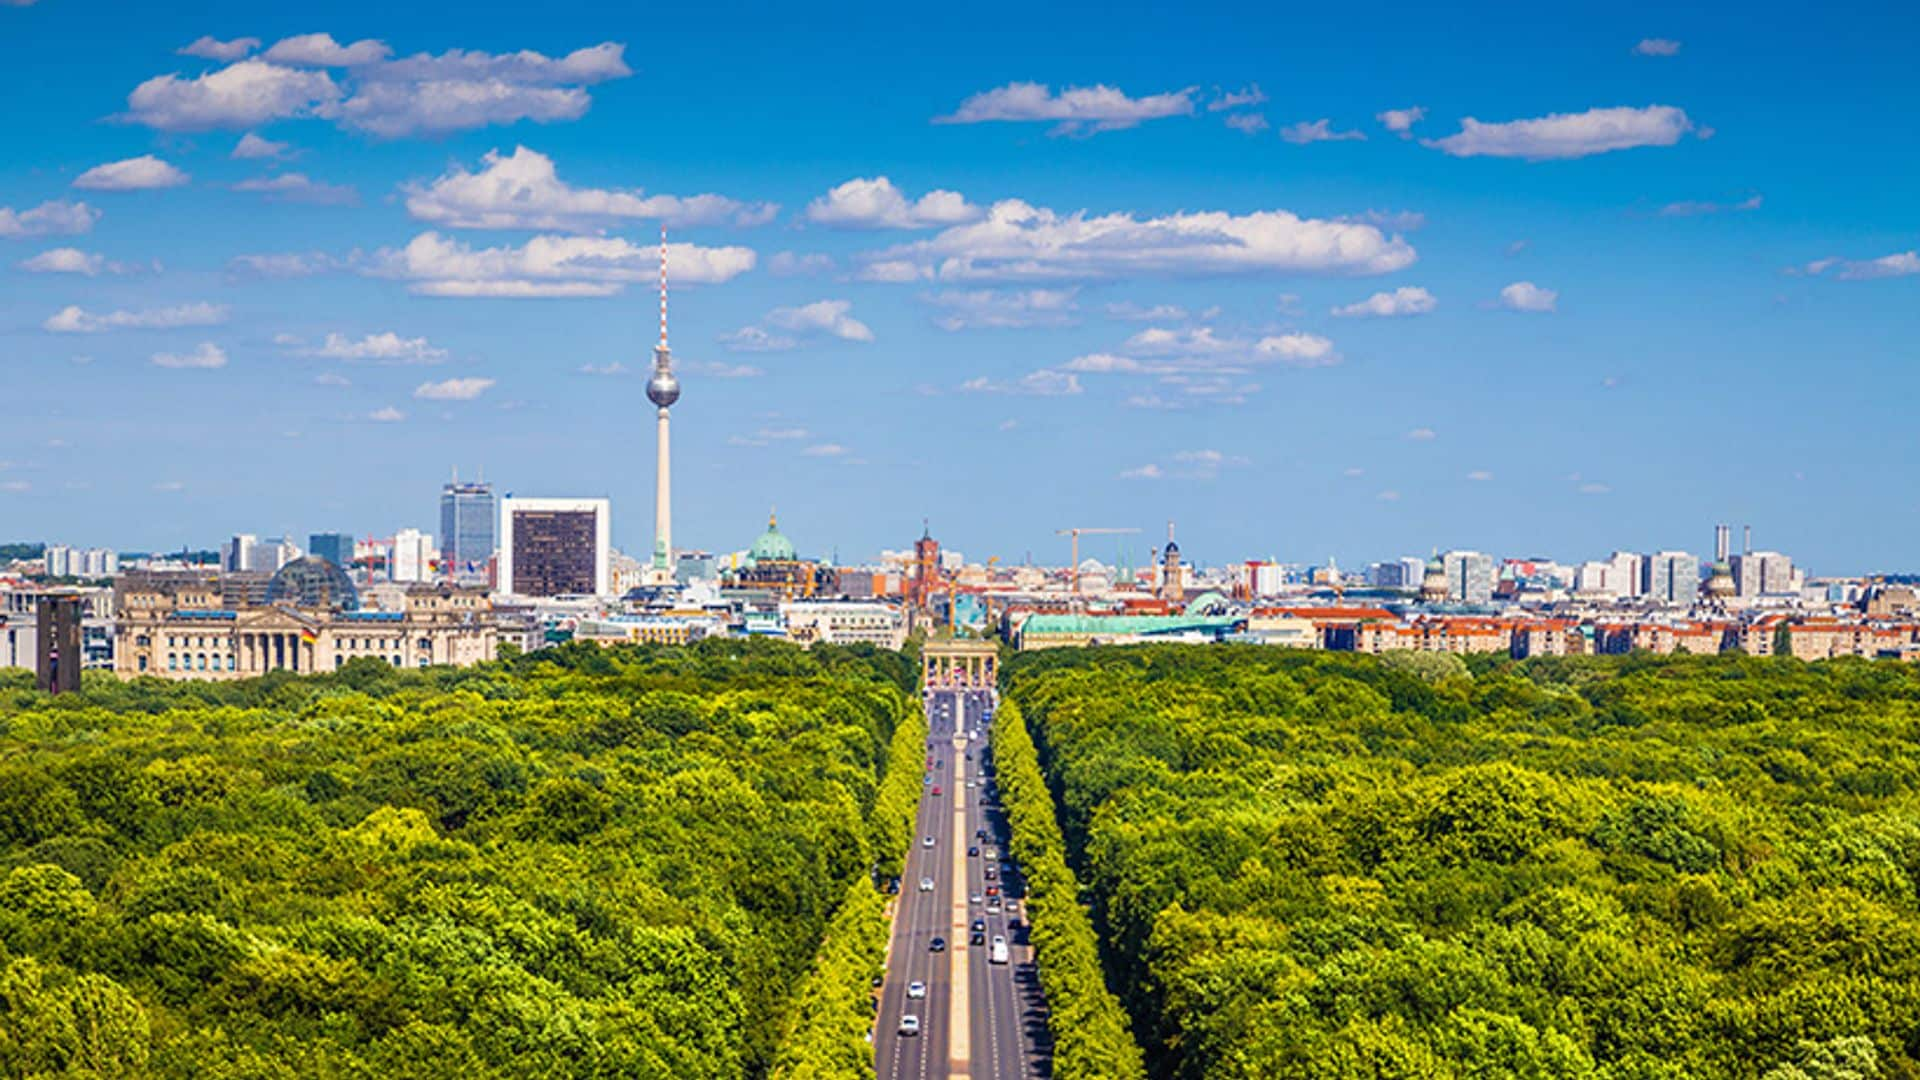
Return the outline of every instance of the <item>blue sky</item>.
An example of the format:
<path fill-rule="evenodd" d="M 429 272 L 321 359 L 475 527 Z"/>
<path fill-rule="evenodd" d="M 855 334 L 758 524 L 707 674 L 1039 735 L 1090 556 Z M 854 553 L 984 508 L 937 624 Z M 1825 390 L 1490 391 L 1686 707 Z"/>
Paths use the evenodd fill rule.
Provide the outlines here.
<path fill-rule="evenodd" d="M 675 248 L 672 339 L 686 393 L 675 411 L 677 540 L 727 551 L 751 541 L 771 504 L 804 552 L 856 560 L 915 537 L 922 517 L 968 555 L 1064 560 L 1058 526 L 1134 525 L 1143 550 L 1171 517 L 1195 559 L 1365 560 L 1445 546 L 1580 560 L 1618 548 L 1709 547 L 1713 522 L 1753 523 L 1757 545 L 1791 551 L 1819 573 L 1914 568 L 1920 260 L 1912 6 L 1577 5 L 1538 21 L 1404 5 L 1301 10 L 975 5 L 960 20 L 870 4 L 780 13 L 727 2 L 618 13 L 595 4 L 464 5 L 457 18 L 342 3 L 321 14 L 212 2 L 187 13 L 74 0 L 0 1 L 0 125 L 0 537 L 139 548 L 212 545 L 226 534 L 435 528 L 437 487 L 454 465 L 523 495 L 611 495 L 616 543 L 643 552 L 651 533 L 652 430 L 642 384 L 655 332 L 652 259 L 663 214 Z"/>

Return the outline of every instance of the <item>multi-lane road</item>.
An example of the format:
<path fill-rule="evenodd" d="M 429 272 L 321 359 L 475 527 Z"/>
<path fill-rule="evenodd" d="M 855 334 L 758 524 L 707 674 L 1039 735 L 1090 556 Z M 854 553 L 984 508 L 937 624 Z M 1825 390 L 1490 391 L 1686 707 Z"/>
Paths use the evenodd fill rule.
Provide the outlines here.
<path fill-rule="evenodd" d="M 876 1072 L 880 1080 L 928 1079 L 1008 1080 L 1049 1075 L 1045 1016 L 1025 922 L 1024 885 L 1006 850 L 1006 823 L 997 801 L 990 766 L 990 691 L 935 691 L 928 696 L 929 740 L 914 845 L 903 874 L 875 1027 Z M 996 953 L 996 941 L 1004 942 L 1004 963 Z"/>

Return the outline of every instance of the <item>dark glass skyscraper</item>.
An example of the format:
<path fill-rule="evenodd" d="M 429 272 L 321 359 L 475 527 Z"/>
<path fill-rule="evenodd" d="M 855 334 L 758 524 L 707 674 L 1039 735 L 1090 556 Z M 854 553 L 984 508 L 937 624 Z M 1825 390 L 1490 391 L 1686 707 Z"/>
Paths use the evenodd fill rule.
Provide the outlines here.
<path fill-rule="evenodd" d="M 309 535 L 308 555 L 325 559 L 343 570 L 351 569 L 353 563 L 354 541 L 350 535 L 337 533 L 319 533 Z"/>
<path fill-rule="evenodd" d="M 498 547 L 498 506 L 492 487 L 489 483 L 453 481 L 444 486 L 441 498 L 441 524 L 440 528 L 442 565 L 451 576 L 485 573 L 488 562 Z"/>

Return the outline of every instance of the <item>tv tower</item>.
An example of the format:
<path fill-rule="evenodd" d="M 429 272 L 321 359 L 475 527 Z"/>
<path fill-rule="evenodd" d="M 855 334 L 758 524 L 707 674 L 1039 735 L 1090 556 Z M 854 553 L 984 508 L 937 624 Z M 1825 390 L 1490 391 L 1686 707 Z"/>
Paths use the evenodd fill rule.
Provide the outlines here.
<path fill-rule="evenodd" d="M 647 397 L 657 408 L 656 529 L 656 534 L 650 579 L 657 584 L 672 582 L 672 570 L 669 408 L 680 398 L 680 386 L 672 370 L 667 331 L 667 253 L 666 230 L 664 224 L 661 229 L 660 254 L 660 337 L 654 352 L 654 368 L 646 389 Z"/>

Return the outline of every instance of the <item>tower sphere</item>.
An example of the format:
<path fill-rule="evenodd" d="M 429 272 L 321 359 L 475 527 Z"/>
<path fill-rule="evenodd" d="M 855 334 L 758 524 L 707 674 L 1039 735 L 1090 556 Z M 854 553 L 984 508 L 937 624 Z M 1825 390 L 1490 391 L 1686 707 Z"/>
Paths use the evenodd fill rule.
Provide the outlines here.
<path fill-rule="evenodd" d="M 672 406 L 680 398 L 680 385 L 677 378 L 671 371 L 657 367 L 647 385 L 646 391 L 648 399 L 656 406 L 663 408 Z"/>

